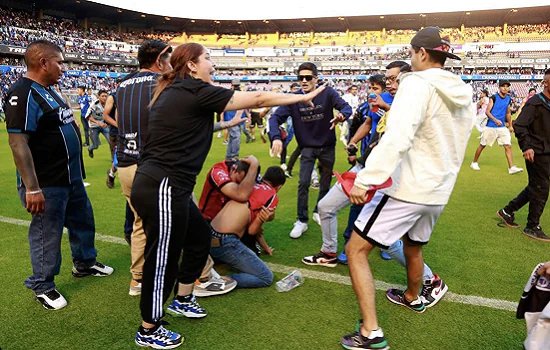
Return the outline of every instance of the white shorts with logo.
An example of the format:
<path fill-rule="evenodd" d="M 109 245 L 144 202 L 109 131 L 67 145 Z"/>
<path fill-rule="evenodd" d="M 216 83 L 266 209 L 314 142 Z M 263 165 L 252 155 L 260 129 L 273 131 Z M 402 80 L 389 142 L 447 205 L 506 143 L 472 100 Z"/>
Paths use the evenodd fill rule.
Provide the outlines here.
<path fill-rule="evenodd" d="M 425 244 L 429 241 L 433 228 L 445 206 L 443 205 L 426 205 L 406 202 L 395 199 L 377 191 L 371 202 L 364 206 L 358 218 L 355 222 L 355 231 L 362 237 L 372 244 L 380 247 L 386 249 L 406 234 L 410 242 L 420 244 Z"/>
<path fill-rule="evenodd" d="M 499 146 L 511 145 L 511 133 L 507 127 L 485 127 L 483 130 L 482 136 L 480 144 L 483 146 L 492 146 L 496 140 Z"/>

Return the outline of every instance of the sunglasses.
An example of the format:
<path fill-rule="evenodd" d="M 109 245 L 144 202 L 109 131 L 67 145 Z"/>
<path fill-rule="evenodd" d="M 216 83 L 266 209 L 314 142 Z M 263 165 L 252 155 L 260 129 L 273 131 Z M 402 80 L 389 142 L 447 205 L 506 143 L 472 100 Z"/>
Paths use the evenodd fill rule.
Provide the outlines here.
<path fill-rule="evenodd" d="M 315 78 L 317 77 L 313 75 L 298 75 L 298 81 L 303 81 L 304 79 L 309 82 L 310 81 L 311 81 Z"/>

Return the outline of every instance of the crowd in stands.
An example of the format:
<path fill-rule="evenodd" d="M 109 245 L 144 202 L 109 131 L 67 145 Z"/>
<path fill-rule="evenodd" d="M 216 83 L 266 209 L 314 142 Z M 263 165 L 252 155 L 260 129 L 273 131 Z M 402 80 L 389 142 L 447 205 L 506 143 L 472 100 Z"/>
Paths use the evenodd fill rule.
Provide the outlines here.
<path fill-rule="evenodd" d="M 0 8 L 0 44 L 25 47 L 31 42 L 38 39 L 47 39 L 62 47 L 65 52 L 84 53 L 98 55 L 108 55 L 116 57 L 133 57 L 137 45 L 144 40 L 153 39 L 167 41 L 182 34 L 173 32 L 157 32 L 153 33 L 133 30 L 125 32 L 120 32 L 116 29 L 94 25 L 86 29 L 79 26 L 77 22 L 69 19 L 61 19 L 45 15 L 40 18 L 35 14 L 25 11 L 6 8 Z"/>
<path fill-rule="evenodd" d="M 0 57 L 0 65 L 13 66 L 24 66 L 24 62 L 23 58 L 17 57 Z"/>

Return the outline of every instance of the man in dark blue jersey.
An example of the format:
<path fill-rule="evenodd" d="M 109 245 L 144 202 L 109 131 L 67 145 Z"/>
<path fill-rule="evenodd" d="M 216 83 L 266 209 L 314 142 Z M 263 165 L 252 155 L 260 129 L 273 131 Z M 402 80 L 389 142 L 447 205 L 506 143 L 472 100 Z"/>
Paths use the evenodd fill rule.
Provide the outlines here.
<path fill-rule="evenodd" d="M 117 155 L 119 179 L 123 192 L 135 216 L 131 241 L 131 248 L 132 262 L 131 267 L 132 279 L 130 285 L 129 294 L 134 296 L 141 295 L 141 279 L 143 268 L 146 239 L 141 219 L 133 208 L 130 198 L 134 177 L 148 133 L 149 113 L 149 106 L 157 78 L 163 73 L 172 69 L 170 63 L 171 45 L 158 41 L 147 41 L 141 45 L 138 51 L 138 59 L 140 66 L 140 70 L 134 74 L 130 75 L 120 83 L 115 96 L 117 126 L 119 130 L 117 145 Z"/>
<path fill-rule="evenodd" d="M 314 108 L 304 104 L 295 104 L 279 107 L 272 115 L 269 121 L 270 125 L 270 130 L 269 134 L 272 141 L 272 153 L 276 155 L 281 154 L 283 147 L 279 126 L 287 120 L 288 116 L 292 117 L 296 140 L 301 149 L 300 172 L 300 178 L 298 190 L 298 217 L 290 234 L 290 238 L 299 238 L 307 229 L 307 223 L 309 218 L 308 207 L 308 195 L 312 172 L 316 161 L 318 160 L 320 176 L 320 189 L 317 202 L 321 200 L 329 190 L 335 158 L 336 135 L 334 129 L 336 123 L 347 120 L 352 112 L 352 108 L 340 96 L 337 91 L 329 86 L 313 100 Z M 303 62 L 298 69 L 298 79 L 301 84 L 301 88 L 295 94 L 305 94 L 314 91 L 319 81 L 317 67 L 312 62 Z M 335 117 L 334 109 L 339 111 Z"/>
<path fill-rule="evenodd" d="M 61 242 L 63 234 L 63 227 L 67 227 L 72 254 L 73 266 L 72 273 L 74 277 L 97 276 L 106 276 L 113 273 L 113 269 L 96 261 L 97 252 L 94 245 L 95 235 L 95 227 L 93 211 L 84 186 L 83 179 L 85 175 L 82 158 L 81 137 L 71 109 L 60 94 L 52 88 L 65 71 L 61 49 L 49 41 L 41 40 L 30 43 L 25 54 L 25 60 L 27 67 L 27 74 L 16 82 L 9 90 L 5 98 L 6 123 L 9 135 L 9 141 L 17 170 L 18 188 L 21 202 L 32 216 L 29 232 L 30 253 L 33 275 L 25 280 L 25 286 L 33 291 L 37 300 L 47 309 L 62 309 L 67 303 L 65 299 L 57 290 L 53 279 L 60 272 L 61 258 Z"/>
<path fill-rule="evenodd" d="M 77 88 L 78 97 L 77 100 L 80 107 L 81 115 L 81 126 L 84 133 L 85 142 L 84 145 L 85 147 L 89 146 L 90 142 L 89 124 L 85 117 L 92 101 L 91 96 L 86 93 L 86 88 L 82 85 Z"/>

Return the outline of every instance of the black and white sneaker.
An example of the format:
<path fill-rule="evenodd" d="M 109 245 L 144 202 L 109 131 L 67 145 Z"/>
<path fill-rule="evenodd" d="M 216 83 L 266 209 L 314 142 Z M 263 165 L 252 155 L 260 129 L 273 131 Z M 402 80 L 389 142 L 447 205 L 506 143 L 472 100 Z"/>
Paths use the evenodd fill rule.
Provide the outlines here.
<path fill-rule="evenodd" d="M 302 261 L 304 264 L 313 266 L 316 265 L 328 267 L 336 267 L 337 265 L 337 259 L 336 255 L 332 256 L 321 251 L 315 255 L 311 256 L 307 256 L 302 259 Z"/>
<path fill-rule="evenodd" d="M 442 279 L 436 274 L 434 274 L 434 278 L 430 281 L 428 280 L 423 283 L 421 292 L 420 297 L 424 304 L 428 308 L 434 306 L 441 300 L 446 293 L 448 289 L 448 287 Z"/>
<path fill-rule="evenodd" d="M 143 347 L 150 347 L 156 349 L 172 349 L 180 346 L 183 342 L 184 338 L 180 334 L 168 330 L 161 325 L 155 330 L 147 332 L 140 326 L 136 334 L 135 341 L 136 344 Z"/>
<path fill-rule="evenodd" d="M 84 269 L 79 269 L 74 266 L 73 266 L 72 270 L 72 274 L 75 278 L 76 277 L 99 276 L 99 277 L 111 275 L 114 271 L 114 269 L 108 266 L 106 266 L 98 262 L 95 263 L 95 264 L 88 268 Z"/>
<path fill-rule="evenodd" d="M 35 295 L 36 300 L 40 302 L 43 306 L 45 308 L 49 310 L 58 310 L 66 306 L 67 302 L 65 298 L 55 289 L 39 294 Z"/>
<path fill-rule="evenodd" d="M 514 213 L 507 213 L 504 209 L 500 209 L 497 213 L 497 216 L 503 221 L 505 225 L 511 228 L 519 228 L 520 226 L 516 223 L 513 221 L 515 220 Z"/>

